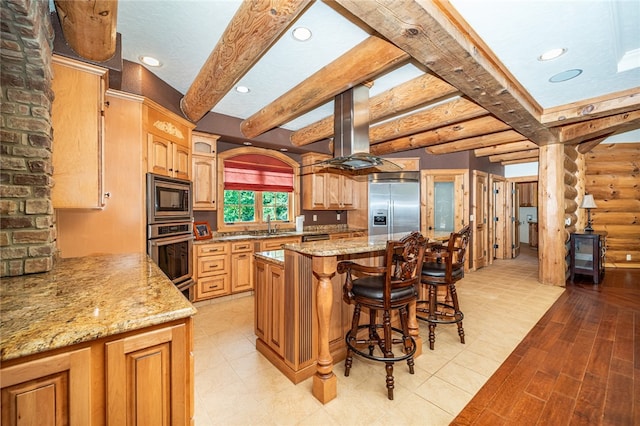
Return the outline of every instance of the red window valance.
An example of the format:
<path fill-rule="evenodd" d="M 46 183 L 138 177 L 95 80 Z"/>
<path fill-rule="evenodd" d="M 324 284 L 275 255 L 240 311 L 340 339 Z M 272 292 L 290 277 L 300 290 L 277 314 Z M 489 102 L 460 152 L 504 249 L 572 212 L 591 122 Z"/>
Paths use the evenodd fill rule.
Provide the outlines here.
<path fill-rule="evenodd" d="M 269 191 L 278 192 L 293 192 L 294 188 L 294 171 L 292 166 L 276 158 L 264 155 L 256 154 L 244 154 L 228 158 L 224 162 L 224 190 L 233 190 Z"/>

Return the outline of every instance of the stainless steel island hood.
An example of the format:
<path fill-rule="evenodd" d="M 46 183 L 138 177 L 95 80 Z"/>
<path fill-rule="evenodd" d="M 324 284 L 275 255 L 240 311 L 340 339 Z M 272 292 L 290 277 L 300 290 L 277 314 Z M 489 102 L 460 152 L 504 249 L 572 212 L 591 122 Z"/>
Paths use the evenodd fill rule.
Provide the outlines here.
<path fill-rule="evenodd" d="M 368 172 L 399 171 L 403 168 L 390 161 L 370 154 L 369 149 L 370 145 L 369 136 L 369 88 L 363 85 L 359 85 L 336 96 L 334 103 L 334 157 L 321 163 L 324 167 L 345 170 L 354 172 L 364 170 Z"/>

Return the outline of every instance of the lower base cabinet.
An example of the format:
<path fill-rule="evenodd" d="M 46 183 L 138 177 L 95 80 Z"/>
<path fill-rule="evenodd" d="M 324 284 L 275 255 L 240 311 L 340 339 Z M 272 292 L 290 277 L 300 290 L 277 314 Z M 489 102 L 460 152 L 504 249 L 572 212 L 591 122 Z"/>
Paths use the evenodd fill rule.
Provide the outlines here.
<path fill-rule="evenodd" d="M 0 372 L 1 396 L 1 425 L 8 425 L 138 425 L 191 425 L 194 411 L 193 388 L 193 342 L 192 319 L 188 318 L 164 325 L 152 327 L 120 335 L 112 336 L 54 351 L 52 355 L 42 354 L 4 362 Z"/>
<path fill-rule="evenodd" d="M 1 371 L 1 404 L 2 408 L 1 425 L 46 425 L 91 424 L 91 348 L 84 348 L 26 362 L 9 367 L 3 367 Z"/>
<path fill-rule="evenodd" d="M 255 276 L 254 280 L 255 294 L 255 333 L 261 339 L 275 352 L 282 357 L 284 356 L 285 311 L 284 286 L 284 267 L 277 264 L 265 261 L 260 259 L 255 259 Z"/>

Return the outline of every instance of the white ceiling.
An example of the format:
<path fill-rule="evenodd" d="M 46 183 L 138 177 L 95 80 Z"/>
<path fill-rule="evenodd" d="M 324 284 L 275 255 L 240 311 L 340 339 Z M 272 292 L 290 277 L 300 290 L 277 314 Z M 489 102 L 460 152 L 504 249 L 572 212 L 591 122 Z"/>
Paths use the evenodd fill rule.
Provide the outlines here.
<path fill-rule="evenodd" d="M 542 107 L 552 107 L 640 86 L 640 1 L 572 0 L 527 1 L 451 0 L 453 4 L 516 78 Z M 149 0 L 145 1 L 119 0 L 117 30 L 122 36 L 122 54 L 124 59 L 138 62 L 141 55 L 154 56 L 163 63 L 159 68 L 149 68 L 153 73 L 183 94 L 187 91 L 209 54 L 215 46 L 239 5 L 239 0 L 201 0 L 197 1 Z M 323 2 L 317 0 L 292 24 L 291 29 L 301 26 L 310 28 L 314 36 L 307 43 L 297 42 L 288 31 L 238 83 L 250 88 L 248 95 L 230 91 L 212 111 L 245 119 L 366 38 L 369 34 Z M 374 96 L 424 72 L 413 65 L 407 65 L 376 80 L 369 93 Z M 282 126 L 294 130 L 333 114 L 333 105 L 329 103 Z M 561 83 L 549 83 L 549 77 L 572 68 L 584 70 L 577 78 Z M 542 52 L 555 47 L 568 48 L 567 53 L 558 59 L 542 62 L 536 59 Z M 618 73 L 618 64 L 623 57 L 634 68 Z"/>

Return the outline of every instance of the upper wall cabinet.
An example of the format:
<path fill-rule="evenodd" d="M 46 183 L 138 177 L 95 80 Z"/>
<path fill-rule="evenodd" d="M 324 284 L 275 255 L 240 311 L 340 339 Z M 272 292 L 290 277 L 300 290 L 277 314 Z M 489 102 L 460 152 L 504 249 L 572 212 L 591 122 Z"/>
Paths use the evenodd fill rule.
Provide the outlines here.
<path fill-rule="evenodd" d="M 192 132 L 192 166 L 193 188 L 193 206 L 194 210 L 216 210 L 217 180 L 217 168 L 216 164 L 217 158 L 216 149 L 219 136 L 211 134 L 196 132 Z"/>
<path fill-rule="evenodd" d="M 143 109 L 143 121 L 147 139 L 148 153 L 147 171 L 165 176 L 191 180 L 191 133 L 195 125 L 153 102 L 146 100 Z"/>
<path fill-rule="evenodd" d="M 538 186 L 537 182 L 529 182 L 525 183 L 519 183 L 520 195 L 520 207 L 537 207 L 538 203 L 537 204 L 538 190 Z"/>
<path fill-rule="evenodd" d="M 361 183 L 349 176 L 338 172 L 322 172 L 320 166 L 313 166 L 315 163 L 329 159 L 328 155 L 313 153 L 307 153 L 302 155 L 302 171 L 303 199 L 302 203 L 303 209 L 310 210 L 351 210 L 357 208 L 354 195 L 356 189 Z"/>
<path fill-rule="evenodd" d="M 102 208 L 104 204 L 103 173 L 104 96 L 106 88 L 107 70 L 99 67 L 57 56 L 53 56 L 53 74 L 52 87 L 55 97 L 52 106 L 53 143 L 53 173 L 54 185 L 52 191 L 53 208 Z"/>

